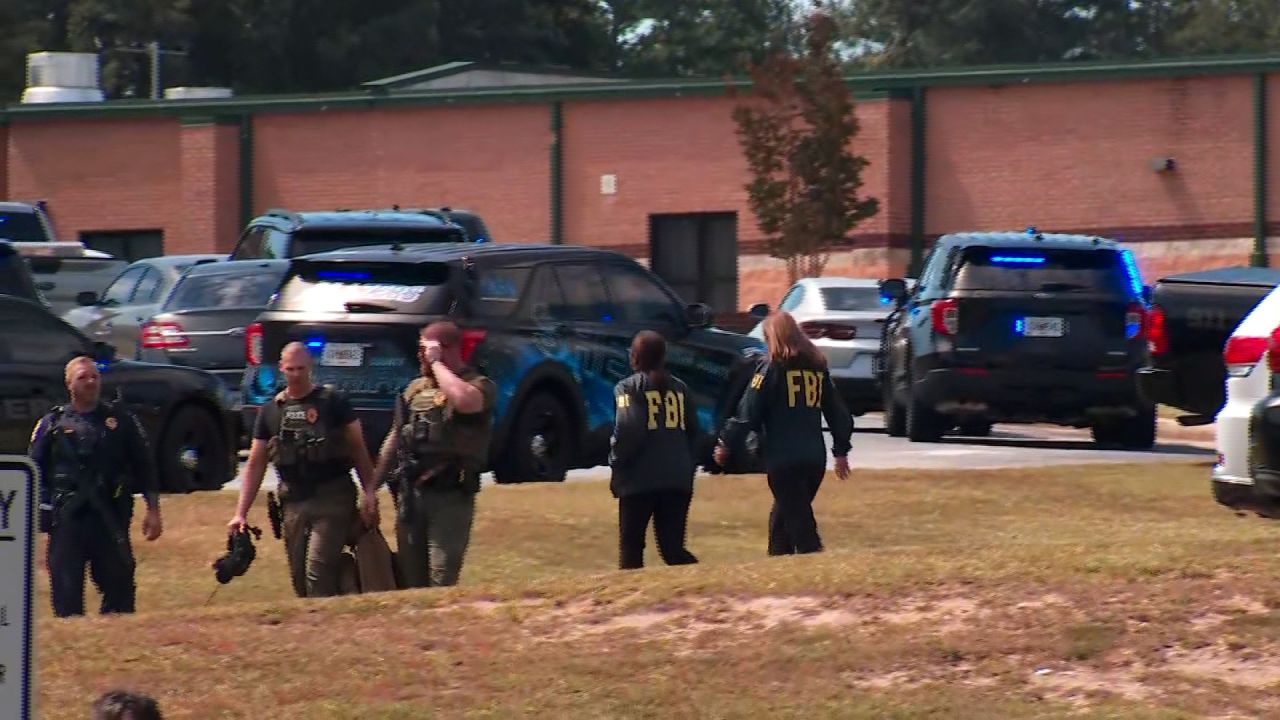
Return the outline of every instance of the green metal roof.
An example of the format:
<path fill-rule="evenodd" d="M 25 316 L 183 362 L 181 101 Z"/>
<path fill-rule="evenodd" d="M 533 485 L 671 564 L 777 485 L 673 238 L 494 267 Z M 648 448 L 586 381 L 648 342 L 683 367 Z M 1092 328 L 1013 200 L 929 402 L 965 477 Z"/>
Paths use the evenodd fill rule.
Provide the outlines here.
<path fill-rule="evenodd" d="M 216 99 L 184 100 L 113 100 L 97 103 L 9 105 L 0 111 L 0 122 L 47 118 L 116 117 L 151 115 L 209 118 L 262 113 L 372 109 L 382 107 L 444 106 L 469 104 L 604 100 L 723 95 L 728 89 L 749 90 L 751 82 L 747 78 L 725 79 L 603 81 L 541 86 L 412 91 L 390 94 L 369 90 L 314 94 L 261 95 Z M 1280 71 L 1280 54 L 1253 56 L 1236 56 L 1124 62 L 1091 62 L 975 67 L 934 70 L 878 70 L 847 75 L 846 80 L 861 100 L 897 96 L 920 87 L 961 86 L 995 86 L 1045 82 L 1079 82 L 1150 78 L 1256 74 Z"/>

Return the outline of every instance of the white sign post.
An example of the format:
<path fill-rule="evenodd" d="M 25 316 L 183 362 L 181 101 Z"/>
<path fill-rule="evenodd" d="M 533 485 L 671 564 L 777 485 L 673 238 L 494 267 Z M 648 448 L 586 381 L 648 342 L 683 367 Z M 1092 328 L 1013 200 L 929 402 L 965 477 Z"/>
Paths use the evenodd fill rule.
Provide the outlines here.
<path fill-rule="evenodd" d="M 26 456 L 0 455 L 0 579 L 0 634 L 0 717 L 30 720 L 35 718 L 35 702 L 33 636 L 33 561 L 35 544 L 38 471 Z"/>

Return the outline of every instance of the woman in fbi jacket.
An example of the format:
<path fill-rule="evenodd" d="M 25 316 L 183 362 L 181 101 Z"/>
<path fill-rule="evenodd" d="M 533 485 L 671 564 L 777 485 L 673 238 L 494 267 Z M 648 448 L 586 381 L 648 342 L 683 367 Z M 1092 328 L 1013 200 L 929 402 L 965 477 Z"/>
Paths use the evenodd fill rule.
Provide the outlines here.
<path fill-rule="evenodd" d="M 634 337 L 630 352 L 631 366 L 637 372 L 615 385 L 616 410 L 614 430 L 611 439 L 610 464 L 612 468 L 611 491 L 619 501 L 620 569 L 642 568 L 648 521 L 653 519 L 659 554 L 668 565 L 694 564 L 698 560 L 684 546 L 695 471 L 694 446 L 700 432 L 688 387 L 665 368 L 666 341 L 654 331 L 642 331 Z"/>
<path fill-rule="evenodd" d="M 737 447 L 747 432 L 756 431 L 761 437 L 760 449 L 774 501 L 769 518 L 768 555 L 818 552 L 823 548 L 811 506 L 826 472 L 826 451 L 822 422 L 824 416 L 832 434 L 836 475 L 843 481 L 849 474 L 847 455 L 851 448 L 852 418 L 837 393 L 828 371 L 825 358 L 787 312 L 774 312 L 765 319 L 762 329 L 768 351 L 743 395 L 736 416 L 726 422 L 715 451 L 715 461 L 724 467 L 728 459 L 728 447 Z"/>

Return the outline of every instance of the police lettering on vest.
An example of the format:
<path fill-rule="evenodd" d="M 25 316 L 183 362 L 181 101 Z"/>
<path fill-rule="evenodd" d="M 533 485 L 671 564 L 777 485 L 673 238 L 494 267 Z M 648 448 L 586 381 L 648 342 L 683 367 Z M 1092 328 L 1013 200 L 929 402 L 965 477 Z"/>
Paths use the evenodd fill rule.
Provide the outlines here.
<path fill-rule="evenodd" d="M 321 411 L 321 404 L 328 401 L 331 390 L 323 385 L 319 390 L 302 399 L 291 399 L 283 390 L 275 397 L 275 401 L 280 407 L 280 421 L 277 433 L 268 446 L 271 459 L 281 470 L 292 470 L 304 465 L 317 466 L 348 459 L 342 441 L 341 428 L 332 427 L 330 413 Z"/>

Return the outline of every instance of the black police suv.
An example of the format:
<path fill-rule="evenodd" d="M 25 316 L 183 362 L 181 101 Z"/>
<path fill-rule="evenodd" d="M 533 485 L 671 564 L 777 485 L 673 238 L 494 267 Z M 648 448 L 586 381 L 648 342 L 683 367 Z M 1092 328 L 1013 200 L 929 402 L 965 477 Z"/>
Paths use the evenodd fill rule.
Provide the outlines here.
<path fill-rule="evenodd" d="M 300 212 L 270 210 L 250 221 L 230 256 L 230 260 L 283 259 L 351 247 L 391 244 L 410 245 L 468 241 L 467 232 L 461 225 L 446 219 L 437 211 L 391 209 L 387 210 L 351 210 Z M 473 242 L 487 242 L 487 237 Z"/>
<path fill-rule="evenodd" d="M 395 394 L 418 374 L 417 345 L 419 329 L 433 320 L 449 318 L 463 328 L 464 356 L 495 381 L 498 391 L 490 468 L 499 482 L 562 480 L 568 469 L 606 464 L 615 409 L 614 384 L 631 373 L 627 352 L 634 334 L 643 328 L 659 331 L 669 340 L 668 366 L 690 386 L 700 422 L 707 436 L 703 461 L 710 463 L 710 439 L 749 379 L 762 343 L 749 337 L 712 328 L 706 306 L 684 304 L 659 278 L 630 258 L 608 250 L 575 246 L 455 243 L 341 250 L 294 259 L 275 300 L 247 331 L 247 371 L 241 383 L 245 427 L 252 427 L 258 408 L 283 385 L 276 369 L 281 349 L 290 341 L 302 341 L 313 351 L 315 380 L 347 391 L 357 409 L 371 453 L 376 453 L 387 433 Z"/>
<path fill-rule="evenodd" d="M 941 236 L 926 260 L 913 293 L 907 294 L 903 280 L 884 281 L 883 292 L 898 302 L 883 335 L 885 418 L 889 434 L 920 442 L 936 441 L 956 428 L 963 435 L 986 435 L 995 422 L 1046 423 L 1091 428 L 1096 443 L 1148 449 L 1155 443 L 1155 407 L 1139 393 L 1134 372 L 1149 361 L 1146 337 L 1147 312 L 1140 275 L 1131 254 L 1114 241 L 1088 236 L 1043 234 L 1032 229 L 1024 233 L 964 233 Z"/>
<path fill-rule="evenodd" d="M 14 245 L 8 241 L 0 240 L 0 295 L 5 295 L 23 298 L 42 304 L 47 304 L 38 289 L 26 260 L 20 255 Z"/>
<path fill-rule="evenodd" d="M 0 294 L 0 454 L 25 454 L 36 423 L 53 405 L 67 402 L 64 375 L 65 363 L 80 354 L 96 358 L 102 374 L 102 397 L 107 400 L 120 398 L 142 424 L 155 451 L 162 491 L 177 492 L 219 488 L 234 478 L 237 466 L 233 419 L 221 382 L 212 374 L 196 369 L 115 359 L 111 346 L 91 341 L 36 301 Z"/>

